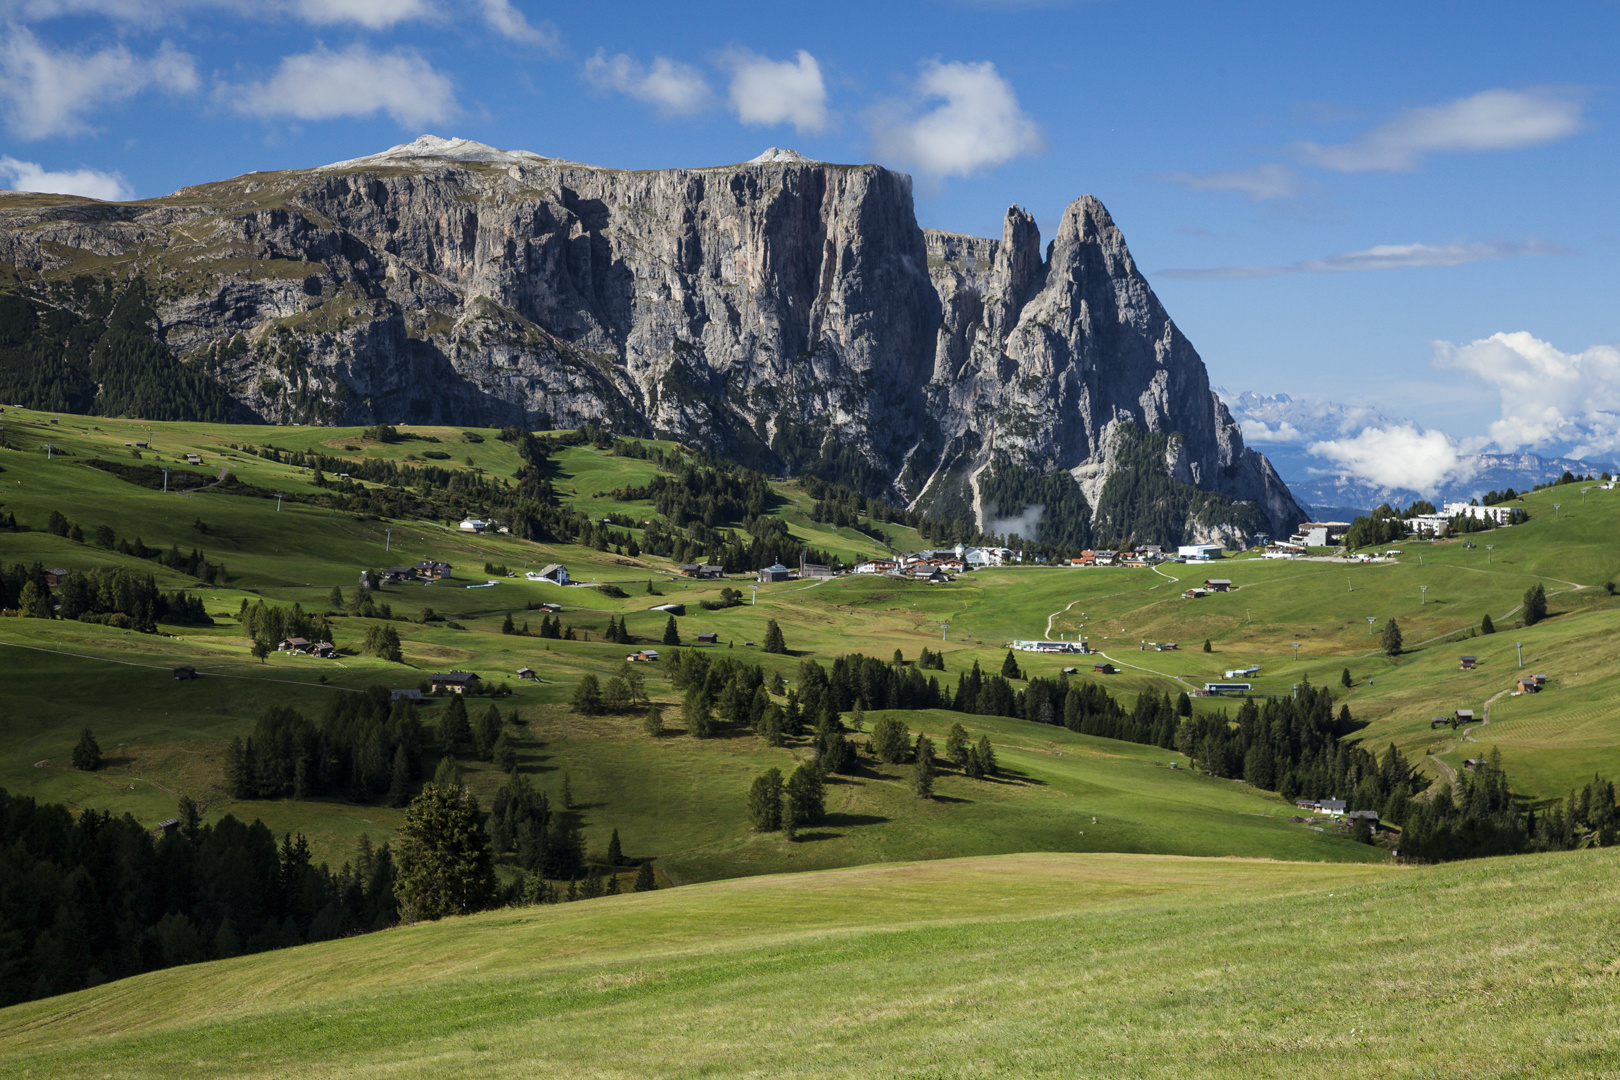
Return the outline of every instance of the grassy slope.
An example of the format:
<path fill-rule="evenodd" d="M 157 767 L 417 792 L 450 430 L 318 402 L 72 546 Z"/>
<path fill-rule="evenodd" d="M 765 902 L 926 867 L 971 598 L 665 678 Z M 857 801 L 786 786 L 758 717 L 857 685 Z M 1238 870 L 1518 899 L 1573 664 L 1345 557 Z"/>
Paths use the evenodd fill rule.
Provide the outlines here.
<path fill-rule="evenodd" d="M 14 1077 L 409 1076 L 1007 1076 L 1252 1077 L 1615 1076 L 1613 1040 L 1620 1016 L 1607 914 L 1620 857 L 1597 851 L 1412 869 L 1110 855 L 1022 855 L 747 879 L 551 908 L 499 912 L 149 975 L 0 1012 L 0 1069 Z"/>

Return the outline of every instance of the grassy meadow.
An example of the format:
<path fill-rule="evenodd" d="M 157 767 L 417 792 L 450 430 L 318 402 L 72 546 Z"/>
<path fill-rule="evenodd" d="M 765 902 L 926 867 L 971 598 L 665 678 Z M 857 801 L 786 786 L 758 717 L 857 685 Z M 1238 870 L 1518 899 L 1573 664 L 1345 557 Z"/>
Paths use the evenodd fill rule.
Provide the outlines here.
<path fill-rule="evenodd" d="M 880 865 L 807 874 L 761 876 L 545 908 L 511 909 L 242 958 L 171 969 L 0 1011 L 0 1070 L 13 1077 L 418 1076 L 872 1076 L 965 1078 L 1019 1076 L 1294 1078 L 1620 1076 L 1614 1045 L 1620 1024 L 1610 912 L 1620 857 L 1605 849 L 1419 868 L 1107 854 L 1035 854 Z"/>

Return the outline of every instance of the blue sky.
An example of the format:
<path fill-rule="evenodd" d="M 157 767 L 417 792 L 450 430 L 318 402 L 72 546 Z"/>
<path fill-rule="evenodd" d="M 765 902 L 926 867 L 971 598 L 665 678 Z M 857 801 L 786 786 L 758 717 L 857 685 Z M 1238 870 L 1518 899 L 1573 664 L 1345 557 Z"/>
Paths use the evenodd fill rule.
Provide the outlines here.
<path fill-rule="evenodd" d="M 1613 297 L 1620 243 L 1614 187 L 1618 4 L 1296 4 L 923 0 L 907 3 L 557 5 L 509 0 L 0 0 L 0 184 L 143 197 L 250 170 L 305 166 L 362 155 L 428 132 L 599 164 L 640 168 L 737 162 L 775 144 L 831 161 L 872 161 L 913 172 L 922 225 L 996 236 L 1008 204 L 1030 208 L 1049 237 L 1066 203 L 1087 192 L 1104 200 L 1165 304 L 1223 386 L 1366 404 L 1441 433 L 1401 445 L 1429 447 L 1436 468 L 1478 446 L 1620 454 L 1620 306 Z M 1377 451 L 1371 436 L 1342 449 L 1347 462 Z"/>

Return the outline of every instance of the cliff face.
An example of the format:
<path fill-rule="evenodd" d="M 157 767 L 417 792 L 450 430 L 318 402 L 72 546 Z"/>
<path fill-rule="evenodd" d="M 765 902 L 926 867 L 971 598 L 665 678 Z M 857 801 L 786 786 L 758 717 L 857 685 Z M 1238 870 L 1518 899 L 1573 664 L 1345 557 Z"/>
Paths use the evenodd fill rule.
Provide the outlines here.
<path fill-rule="evenodd" d="M 167 345 L 225 385 L 249 411 L 268 422 L 513 424 L 537 428 L 603 422 L 620 431 L 673 436 L 764 467 L 814 468 L 905 501 L 937 506 L 972 497 L 971 477 L 988 466 L 1070 471 L 1094 504 L 1111 466 L 1111 431 L 1127 420 L 1155 432 L 1180 432 L 1165 466 L 1183 482 L 1261 504 L 1277 533 L 1303 520 L 1287 491 L 1210 392 L 1202 363 L 1157 302 L 1101 205 L 1089 197 L 1073 203 L 1044 258 L 1033 220 L 1013 209 L 1000 242 L 922 231 L 915 223 L 908 178 L 881 168 L 829 165 L 777 150 L 743 166 L 627 173 L 427 137 L 378 156 L 304 172 L 255 174 L 127 206 L 37 195 L 0 197 L 0 258 L 13 265 L 17 286 L 59 303 L 72 292 L 60 283 L 85 270 L 147 276 Z"/>

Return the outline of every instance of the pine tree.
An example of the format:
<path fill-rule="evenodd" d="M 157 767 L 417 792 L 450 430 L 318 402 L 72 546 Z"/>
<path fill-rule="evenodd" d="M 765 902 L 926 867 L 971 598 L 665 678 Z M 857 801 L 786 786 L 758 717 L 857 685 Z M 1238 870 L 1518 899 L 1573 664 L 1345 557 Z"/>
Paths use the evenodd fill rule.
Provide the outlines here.
<path fill-rule="evenodd" d="M 856 732 L 862 732 L 864 729 L 865 717 L 859 698 L 852 705 L 849 720 L 850 729 Z"/>
<path fill-rule="evenodd" d="M 497 706 L 491 704 L 480 716 L 473 730 L 473 739 L 478 756 L 481 760 L 493 761 L 495 744 L 502 733 L 502 720 Z"/>
<path fill-rule="evenodd" d="M 639 867 L 633 888 L 634 892 L 647 892 L 657 890 L 656 877 L 651 860 L 644 860 Z"/>
<path fill-rule="evenodd" d="M 391 766 L 390 785 L 386 798 L 387 806 L 398 808 L 406 806 L 409 800 L 409 763 L 405 747 L 401 745 L 396 747 Z"/>
<path fill-rule="evenodd" d="M 1545 590 L 1543 585 L 1538 583 L 1526 592 L 1523 599 L 1523 620 L 1526 627 L 1534 625 L 1546 618 L 1548 609 Z"/>
<path fill-rule="evenodd" d="M 769 619 L 763 641 L 763 650 L 768 653 L 784 655 L 788 652 L 783 634 L 776 620 Z"/>
<path fill-rule="evenodd" d="M 342 591 L 339 586 L 334 586 L 328 598 L 328 605 L 335 610 L 342 611 L 344 603 Z"/>
<path fill-rule="evenodd" d="M 618 875 L 615 873 L 610 873 L 605 877 L 604 895 L 611 896 L 620 894 L 621 892 Z"/>
<path fill-rule="evenodd" d="M 1212 653 L 1211 639 L 1206 638 L 1203 643 L 1202 650 L 1205 653 Z"/>
<path fill-rule="evenodd" d="M 1403 636 L 1396 620 L 1392 618 L 1386 622 L 1380 636 L 1380 645 L 1387 655 L 1394 657 L 1401 654 L 1403 645 Z"/>
<path fill-rule="evenodd" d="M 624 863 L 618 829 L 614 828 L 612 832 L 607 852 L 607 860 L 610 867 L 619 867 Z"/>
<path fill-rule="evenodd" d="M 1009 679 L 1022 679 L 1022 674 L 1013 651 L 1008 648 L 1001 670 L 1002 677 Z"/>
<path fill-rule="evenodd" d="M 649 736 L 656 738 L 661 736 L 663 732 L 662 707 L 659 703 L 652 703 L 649 707 L 644 720 L 644 729 Z"/>
<path fill-rule="evenodd" d="M 601 712 L 604 704 L 599 681 L 594 673 L 586 673 L 581 679 L 575 690 L 572 701 L 574 710 L 582 715 L 591 716 Z"/>
<path fill-rule="evenodd" d="M 998 768 L 994 751 L 987 734 L 983 734 L 974 750 L 981 776 L 996 777 Z"/>
<path fill-rule="evenodd" d="M 935 773 L 933 744 L 927 735 L 920 733 L 917 740 L 911 783 L 913 792 L 920 798 L 931 800 Z"/>
<path fill-rule="evenodd" d="M 1193 712 L 1192 703 L 1190 697 L 1186 691 L 1182 691 L 1178 696 L 1176 710 L 1178 716 L 1185 718 L 1191 718 Z"/>
<path fill-rule="evenodd" d="M 709 738 L 713 733 L 714 722 L 713 715 L 704 686 L 695 683 L 687 691 L 683 701 L 682 718 L 688 733 L 694 737 L 704 739 Z"/>
<path fill-rule="evenodd" d="M 437 919 L 446 915 L 471 913 L 492 905 L 496 894 L 496 880 L 485 834 L 480 826 L 477 801 L 461 790 L 428 784 L 406 810 L 398 856 L 399 873 L 396 889 L 408 919 Z"/>
<path fill-rule="evenodd" d="M 959 723 L 954 723 L 947 735 L 945 746 L 945 756 L 959 768 L 965 767 L 970 751 L 970 746 L 965 728 Z"/>
<path fill-rule="evenodd" d="M 492 759 L 501 770 L 509 774 L 515 770 L 518 764 L 518 756 L 516 744 L 507 732 L 503 730 L 498 736 L 493 747 Z"/>
<path fill-rule="evenodd" d="M 510 610 L 505 615 L 500 631 L 504 635 L 512 635 L 517 631 Z"/>
<path fill-rule="evenodd" d="M 680 636 L 674 615 L 672 613 L 667 620 L 662 639 L 662 644 L 669 646 L 680 646 L 681 642 Z"/>
<path fill-rule="evenodd" d="M 462 782 L 460 771 L 455 761 L 447 756 L 442 758 L 434 773 L 433 783 L 442 787 L 451 788 L 460 787 Z"/>
<path fill-rule="evenodd" d="M 1486 613 L 1481 620 L 1480 631 L 1483 634 L 1495 634 L 1495 629 L 1494 624 L 1489 613 Z"/>
<path fill-rule="evenodd" d="M 756 778 L 751 785 L 747 797 L 748 812 L 753 828 L 760 832 L 772 832 L 781 829 L 783 809 L 782 805 L 783 783 L 780 770 L 773 767 Z"/>
<path fill-rule="evenodd" d="M 1341 678 L 1341 685 L 1347 689 L 1353 687 L 1353 681 L 1347 667 L 1342 671 Z"/>
<path fill-rule="evenodd" d="M 454 755 L 462 745 L 472 741 L 472 735 L 464 699 L 462 695 L 456 694 L 451 697 L 444 716 L 440 722 L 440 739 L 444 744 L 447 754 Z"/>
<path fill-rule="evenodd" d="M 72 763 L 74 768 L 83 771 L 94 771 L 100 768 L 102 757 L 99 745 L 91 730 L 87 727 L 82 730 L 80 738 L 72 753 Z"/>
<path fill-rule="evenodd" d="M 820 820 L 824 813 L 825 790 L 821 774 L 815 767 L 807 763 L 799 766 L 788 780 L 784 788 L 786 800 L 792 806 L 795 824 L 812 824 Z"/>

